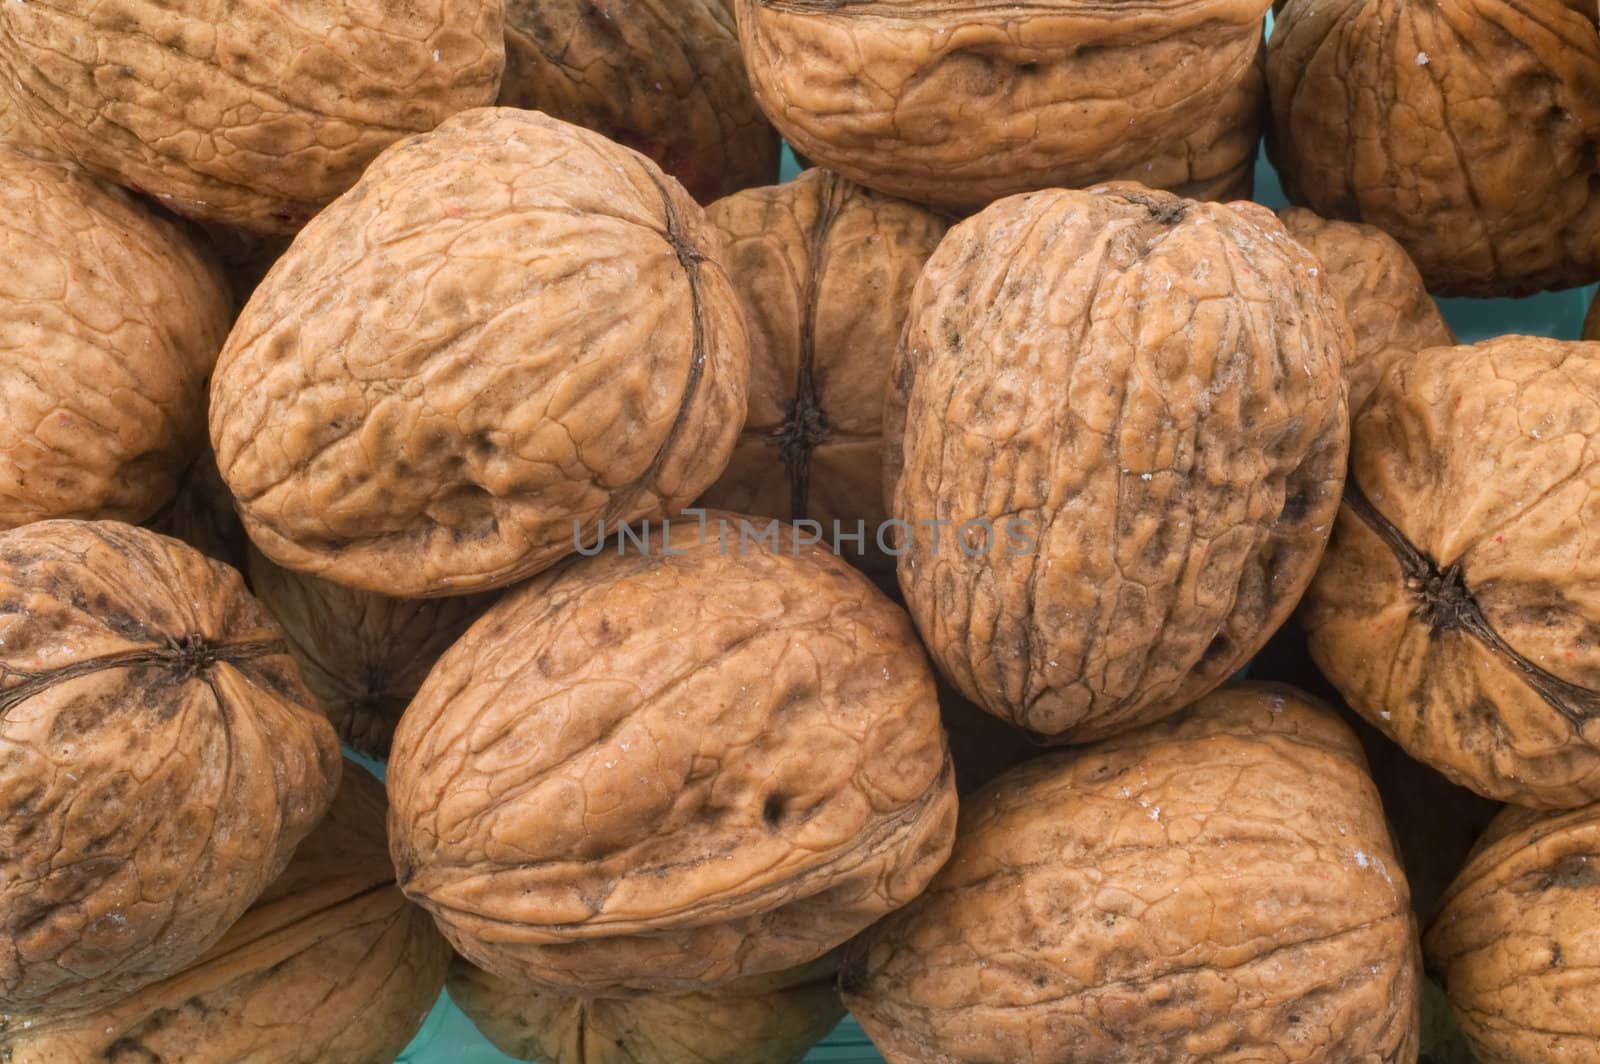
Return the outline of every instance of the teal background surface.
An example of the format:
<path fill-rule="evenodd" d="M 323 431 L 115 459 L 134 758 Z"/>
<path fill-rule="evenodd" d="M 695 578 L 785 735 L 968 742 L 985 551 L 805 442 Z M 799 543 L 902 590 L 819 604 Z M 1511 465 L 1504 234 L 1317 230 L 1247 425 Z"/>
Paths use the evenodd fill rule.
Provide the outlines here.
<path fill-rule="evenodd" d="M 1441 299 L 1442 310 L 1463 343 L 1495 336 L 1516 333 L 1578 339 L 1583 318 L 1595 290 L 1593 286 L 1518 300 Z M 499 1064 L 513 1059 L 497 1052 L 443 994 L 418 1034 L 398 1060 L 404 1064 Z M 882 1060 L 853 1019 L 847 1017 L 829 1038 L 815 1048 L 806 1059 L 809 1064 L 881 1064 Z M 1258 161 L 1255 200 L 1277 209 L 1287 205 L 1276 175 L 1264 157 Z M 785 148 L 783 181 L 800 172 L 792 155 Z"/>

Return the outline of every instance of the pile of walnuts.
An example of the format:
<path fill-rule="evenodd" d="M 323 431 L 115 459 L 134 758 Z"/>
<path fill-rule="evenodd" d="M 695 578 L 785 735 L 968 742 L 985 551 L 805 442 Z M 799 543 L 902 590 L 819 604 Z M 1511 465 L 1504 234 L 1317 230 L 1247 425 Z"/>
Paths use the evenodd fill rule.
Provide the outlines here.
<path fill-rule="evenodd" d="M 1600 1060 L 1600 299 L 1578 337 L 1494 335 L 1461 344 L 1434 296 L 1512 296 L 1600 282 L 1600 12 L 1572 0 L 1053 0 L 1013 7 L 875 0 L 286 0 L 266 5 L 19 0 L 0 4 L 0 1064 L 389 1064 L 445 993 L 499 1051 L 546 1064 L 797 1064 L 849 1011 L 889 1064 L 1596 1062 Z M 1277 213 L 1251 199 L 1263 149 L 1291 202 Z M 785 140 L 804 169 L 778 182 Z"/>

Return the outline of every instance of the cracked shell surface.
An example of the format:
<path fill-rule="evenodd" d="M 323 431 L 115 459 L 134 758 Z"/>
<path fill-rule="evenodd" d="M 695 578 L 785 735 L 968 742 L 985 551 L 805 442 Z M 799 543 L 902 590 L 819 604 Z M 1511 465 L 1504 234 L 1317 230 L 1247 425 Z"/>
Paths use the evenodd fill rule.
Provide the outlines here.
<path fill-rule="evenodd" d="M 999 778 L 963 804 L 954 855 L 922 897 L 875 926 L 847 949 L 840 980 L 846 1004 L 891 1064 L 1037 1064 L 1062 1060 L 1149 1064 L 1227 1060 L 1335 1064 L 1411 1063 L 1417 1056 L 1419 957 L 1405 882 L 1358 741 L 1330 710 L 1286 686 L 1244 685 L 1221 690 L 1163 722 L 1076 751 L 1035 760 Z"/>
<path fill-rule="evenodd" d="M 1456 1021 L 1480 1064 L 1579 1064 L 1593 1060 L 1600 1035 L 1600 982 L 1596 978 L 1595 911 L 1600 905 L 1600 806 L 1591 805 L 1567 811 L 1543 812 L 1508 807 L 1490 825 L 1475 854 L 1452 887 L 1443 908 L 1423 939 L 1430 970 L 1438 971 Z"/>
<path fill-rule="evenodd" d="M 845 1014 L 833 981 L 838 959 L 831 955 L 802 968 L 747 978 L 702 993 L 598 998 L 579 997 L 499 979 L 458 960 L 452 968 L 449 985 L 451 998 L 497 1048 L 511 1057 L 556 1064 L 799 1064 L 812 1046 L 826 1036 Z"/>
<path fill-rule="evenodd" d="M 745 188 L 778 180 L 780 139 L 756 103 L 747 77 L 730 4 L 717 0 L 507 0 L 506 71 L 498 101 L 503 105 L 534 109 L 596 131 L 651 157 L 703 204 Z"/>
<path fill-rule="evenodd" d="M 388 753 L 396 723 L 440 655 L 495 601 L 493 593 L 430 599 L 398 599 L 346 587 L 279 567 L 254 550 L 249 552 L 248 574 L 252 590 L 284 629 L 289 651 L 342 741 L 364 754 L 382 758 Z"/>
<path fill-rule="evenodd" d="M 1005 199 L 950 230 L 917 284 L 886 407 L 886 470 L 892 514 L 912 529 L 898 561 L 900 585 L 926 644 L 947 679 L 990 712 L 1045 737 L 1077 742 L 1154 720 L 1191 702 L 1238 670 L 1288 616 L 1321 556 L 1344 476 L 1348 422 L 1340 372 L 1354 343 L 1341 307 L 1311 258 L 1264 207 L 1195 203 L 1128 184 L 1079 192 L 1056 190 Z"/>
<path fill-rule="evenodd" d="M 1590 533 L 1600 519 L 1600 345 L 1510 336 L 1471 346 L 1430 349 L 1400 364 L 1381 384 L 1355 426 L 1350 478 L 1331 543 L 1301 612 L 1313 659 L 1355 710 L 1416 757 L 1462 785 L 1494 799 L 1540 808 L 1577 807 L 1600 796 L 1600 538 Z"/>
<path fill-rule="evenodd" d="M 921 207 L 874 193 L 826 171 L 811 169 L 784 185 L 747 191 L 715 203 L 706 214 L 722 235 L 727 267 L 739 293 L 749 328 L 752 367 L 746 420 L 727 470 L 702 498 L 702 505 L 743 513 L 820 522 L 830 543 L 835 521 L 849 534 L 863 522 L 866 542 L 860 550 L 847 545 L 841 552 L 875 578 L 892 584 L 894 561 L 876 542 L 886 516 L 882 482 L 883 403 L 890 370 L 917 277 L 946 230 L 946 222 Z"/>
<path fill-rule="evenodd" d="M 7 96 L 27 139 L 131 188 L 148 193 L 179 214 L 262 232 L 292 232 L 352 183 L 384 147 L 409 134 L 428 130 L 456 111 L 494 102 L 504 62 L 502 6 L 493 0 L 297 0 L 243 5 L 224 0 L 28 0 L 0 7 L 0 96 Z"/>
<path fill-rule="evenodd" d="M 974 209 L 1003 196 L 1045 187 L 1078 187 L 1121 178 L 1196 195 L 1248 195 L 1265 89 L 1259 58 L 1267 0 L 1159 0 L 1134 6 L 1097 0 L 1056 0 L 1035 6 L 976 6 L 951 0 L 738 0 L 741 39 L 757 100 L 797 152 L 853 180 L 915 202 Z"/>
<path fill-rule="evenodd" d="M 671 523 L 671 555 L 658 525 L 643 551 L 573 560 L 509 593 L 440 659 L 398 727 L 389 765 L 392 851 L 406 894 L 430 911 L 464 958 L 503 977 L 594 993 L 631 989 L 681 993 L 810 962 L 917 894 L 949 853 L 955 817 L 954 783 L 930 669 L 905 615 L 847 563 L 774 522 L 775 542 L 741 541 L 737 519 L 728 515 L 726 551 L 710 518 L 703 538 L 692 521 Z"/>
<path fill-rule="evenodd" d="M 1290 0 L 1276 18 L 1266 66 L 1274 121 L 1267 145 L 1290 200 L 1325 216 L 1376 224 L 1401 242 L 1434 292 L 1451 295 L 1517 295 L 1600 280 L 1600 44 L 1595 5 L 1574 0 Z"/>
<path fill-rule="evenodd" d="M 1325 219 L 1303 208 L 1290 208 L 1278 216 L 1291 236 L 1321 261 L 1329 283 L 1342 302 L 1354 335 L 1353 357 L 1343 367 L 1352 418 L 1364 407 L 1378 381 L 1396 362 L 1430 347 L 1456 345 L 1457 339 L 1428 292 L 1414 263 L 1394 239 L 1374 226 Z"/>
<path fill-rule="evenodd" d="M 391 1064 L 415 1034 L 443 986 L 451 952 L 425 913 L 408 903 L 396 887 L 384 837 L 385 805 L 383 786 L 359 766 L 348 764 L 328 814 L 296 850 L 286 869 L 215 946 L 187 969 L 100 1010 L 0 1032 L 0 1058 L 12 1064 L 144 1064 L 149 1062 L 258 1061 L 274 1064 Z"/>
<path fill-rule="evenodd" d="M 80 170 L 25 148 L 0 143 L 0 260 L 26 267 L 0 271 L 0 391 L 6 415 L 0 422 L 0 528 L 53 518 L 146 520 L 175 494 L 180 474 L 204 445 L 205 381 L 229 331 L 232 306 L 219 270 L 178 227 L 160 218 L 123 192 L 101 184 Z"/>
<path fill-rule="evenodd" d="M 327 807 L 340 777 L 336 736 L 302 684 L 275 622 L 246 591 L 236 572 L 169 538 L 114 522 L 49 521 L 0 534 L 0 801 L 8 813 L 0 822 L 0 1011 L 25 1020 L 109 1001 L 182 969 L 213 945 L 275 877 Z"/>
<path fill-rule="evenodd" d="M 749 362 L 742 314 L 699 207 L 650 161 L 593 133 L 534 112 L 500 108 L 470 111 L 385 152 L 350 191 L 307 226 L 255 292 L 224 348 L 213 382 L 210 426 L 219 466 L 253 542 L 278 565 L 395 598 L 462 594 L 510 584 L 573 552 L 578 532 L 591 542 L 598 525 L 662 516 L 689 504 L 723 471 L 744 414 Z"/>

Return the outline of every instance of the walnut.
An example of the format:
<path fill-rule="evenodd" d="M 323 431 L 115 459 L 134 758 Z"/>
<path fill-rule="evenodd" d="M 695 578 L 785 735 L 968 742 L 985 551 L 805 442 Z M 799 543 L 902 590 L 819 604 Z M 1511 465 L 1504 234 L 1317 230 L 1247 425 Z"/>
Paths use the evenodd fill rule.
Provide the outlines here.
<path fill-rule="evenodd" d="M 337 784 L 341 759 L 333 732 L 302 683 L 277 626 L 247 593 L 237 573 L 174 540 L 114 522 L 47 521 L 0 534 L 0 796 L 7 813 L 0 821 L 0 1011 L 24 1021 L 113 1001 L 188 966 L 216 942 L 276 876 L 325 810 Z"/>
<path fill-rule="evenodd" d="M 57 517 L 145 520 L 172 498 L 183 470 L 204 445 L 205 382 L 231 323 L 231 305 L 220 273 L 179 228 L 153 214 L 129 196 L 30 149 L 0 143 L 0 260 L 24 267 L 0 270 L 0 390 L 6 416 L 0 422 L 0 528 Z"/>
<path fill-rule="evenodd" d="M 689 504 L 723 471 L 745 409 L 748 360 L 743 316 L 698 206 L 649 161 L 590 132 L 533 112 L 502 108 L 472 110 L 385 152 L 348 193 L 309 224 L 252 296 L 219 359 L 212 390 L 211 433 L 221 471 L 252 540 L 276 564 L 393 598 L 461 594 L 506 585 L 542 569 L 622 521 L 663 516 Z"/>
<path fill-rule="evenodd" d="M 1428 293 L 1416 268 L 1399 244 L 1377 227 L 1323 219 L 1311 211 L 1293 207 L 1278 215 L 1290 235 L 1321 261 L 1329 283 L 1344 305 L 1355 339 L 1352 359 L 1343 367 L 1352 418 L 1364 407 L 1380 377 L 1400 360 L 1429 347 L 1454 345 L 1458 340 Z"/>
<path fill-rule="evenodd" d="M 0 7 L 0 96 L 14 111 L 27 139 L 137 191 L 147 192 L 179 214 L 266 233 L 294 231 L 351 184 L 384 147 L 410 133 L 426 131 L 456 111 L 494 102 L 504 64 L 501 4 L 492 0 L 345 0 L 290 0 L 246 7 L 214 0 L 170 0 L 156 5 L 127 0 L 28 0 Z"/>
<path fill-rule="evenodd" d="M 1599 960 L 1592 930 L 1600 878 L 1600 807 L 1591 805 L 1569 811 L 1544 813 L 1507 807 L 1490 826 L 1473 858 L 1457 880 L 1423 942 L 1430 968 L 1439 973 L 1456 1019 L 1477 1060 L 1489 1064 L 1541 1064 L 1592 1059 L 1600 1031 L 1600 985 L 1593 976 Z"/>
<path fill-rule="evenodd" d="M 1153 720 L 1184 706 L 1237 671 L 1292 611 L 1323 550 L 1344 474 L 1348 420 L 1340 371 L 1352 348 L 1350 328 L 1318 265 L 1263 207 L 1195 203 L 1128 184 L 1080 192 L 1056 190 L 1005 199 L 949 231 L 916 286 L 885 415 L 892 512 L 909 540 L 898 560 L 900 585 L 930 653 L 961 692 L 999 717 L 1057 741 L 1083 741 Z"/>
<path fill-rule="evenodd" d="M 396 723 L 437 659 L 496 598 L 491 594 L 425 599 L 397 599 L 346 587 L 281 568 L 253 550 L 249 552 L 248 574 L 252 589 L 285 630 L 289 651 L 299 666 L 308 688 L 315 694 L 341 739 L 360 752 L 375 757 L 387 756 Z"/>
<path fill-rule="evenodd" d="M 1600 46 L 1595 3 L 1573 0 L 1289 0 L 1277 17 L 1268 52 L 1267 74 L 1274 119 L 1267 146 L 1290 199 L 1325 216 L 1373 224 L 1391 234 L 1407 251 L 1434 292 L 1453 295 L 1516 295 L 1600 280 Z"/>
<path fill-rule="evenodd" d="M 814 1044 L 827 1035 L 845 1014 L 833 982 L 837 959 L 831 955 L 801 968 L 742 979 L 701 993 L 600 998 L 575 996 L 501 979 L 460 961 L 451 969 L 450 996 L 499 1050 L 518 1059 L 569 1064 L 798 1064 Z"/>
<path fill-rule="evenodd" d="M 828 543 L 836 532 L 861 539 L 839 542 L 841 553 L 875 577 L 892 584 L 894 563 L 879 541 L 886 515 L 882 487 L 883 400 L 893 353 L 902 331 L 913 284 L 947 227 L 939 217 L 913 204 L 877 195 L 824 170 L 809 170 L 788 184 L 746 191 L 713 204 L 707 217 L 723 236 L 727 266 L 740 296 L 749 327 L 752 365 L 748 413 L 727 471 L 701 498 L 704 505 L 744 513 L 818 522 Z"/>
<path fill-rule="evenodd" d="M 689 520 L 653 527 L 641 546 L 573 560 L 505 595 L 439 660 L 397 728 L 389 766 L 392 850 L 403 889 L 432 914 L 461 956 L 496 975 L 589 994 L 619 991 L 691 992 L 812 961 L 920 891 L 949 852 L 956 796 L 931 673 L 906 616 L 848 564 L 779 523 L 710 514 L 702 532 Z"/>
<path fill-rule="evenodd" d="M 1350 477 L 1329 548 L 1302 613 L 1313 658 L 1350 705 L 1414 756 L 1461 784 L 1491 798 L 1541 808 L 1572 807 L 1600 797 L 1600 640 L 1595 639 L 1595 587 L 1600 586 L 1600 538 L 1588 535 L 1600 522 L 1600 345 L 1508 336 L 1472 346 L 1430 349 L 1403 362 L 1382 381 L 1355 426 Z"/>
<path fill-rule="evenodd" d="M 327 816 L 298 848 L 286 869 L 215 946 L 185 970 L 96 1011 L 25 1025 L 0 1018 L 0 1058 L 12 1064 L 145 1064 L 152 1061 L 271 1061 L 277 1064 L 390 1064 L 417 1031 L 443 986 L 451 952 L 430 921 L 396 889 L 384 839 L 384 787 L 360 767 L 348 766 Z"/>
<path fill-rule="evenodd" d="M 1586 340 L 1600 340 L 1600 292 L 1597 292 L 1595 299 L 1591 304 L 1583 323 L 1581 339 Z"/>
<path fill-rule="evenodd" d="M 506 11 L 506 68 L 499 99 L 502 105 L 536 109 L 560 119 L 590 128 L 651 157 L 703 204 L 743 188 L 778 180 L 780 140 L 756 103 L 747 78 L 731 6 L 723 0 L 689 0 L 672 3 L 634 3 L 621 0 L 508 0 Z"/>
<path fill-rule="evenodd" d="M 1075 751 L 1034 760 L 1004 775 L 963 804 L 954 855 L 922 897 L 880 922 L 848 947 L 839 980 L 846 1004 L 891 1064 L 1075 1060 L 1153 1064 L 1226 1060 L 1413 1061 L 1417 1053 L 1419 973 L 1415 927 L 1401 870 L 1357 740 L 1332 712 L 1285 686 L 1247 685 L 1220 690 L 1165 721 Z"/>
<path fill-rule="evenodd" d="M 1266 0 L 1173 0 L 1134 6 L 1063 0 L 1035 7 L 980 7 L 948 1 L 914 6 L 877 0 L 739 0 L 741 40 L 758 102 L 797 151 L 854 181 L 910 200 L 954 208 L 976 208 L 1013 193 L 1048 187 L 1078 187 L 1123 178 L 1192 195 L 1228 198 L 1248 195 L 1264 103 L 1264 80 L 1259 60 Z"/>

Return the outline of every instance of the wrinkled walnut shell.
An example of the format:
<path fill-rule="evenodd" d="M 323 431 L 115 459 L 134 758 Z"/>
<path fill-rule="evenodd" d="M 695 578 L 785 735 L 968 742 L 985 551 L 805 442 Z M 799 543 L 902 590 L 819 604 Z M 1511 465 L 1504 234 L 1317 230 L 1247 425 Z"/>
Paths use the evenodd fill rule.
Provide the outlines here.
<path fill-rule="evenodd" d="M 1600 280 L 1600 44 L 1595 5 L 1577 0 L 1290 0 L 1277 17 L 1268 50 L 1267 73 L 1274 121 L 1267 145 L 1290 200 L 1330 217 L 1370 223 L 1388 232 L 1405 248 L 1434 292 L 1455 295 L 1517 295 Z"/>
<path fill-rule="evenodd" d="M 1428 292 L 1414 264 L 1395 240 L 1377 227 L 1323 219 L 1309 210 L 1293 208 L 1280 212 L 1280 219 L 1291 236 L 1321 261 L 1328 283 L 1343 304 L 1354 335 L 1353 354 L 1343 368 L 1351 417 L 1356 416 L 1365 405 L 1378 381 L 1397 361 L 1430 347 L 1455 345 L 1457 339 Z"/>
<path fill-rule="evenodd" d="M 1348 421 L 1340 372 L 1353 344 L 1341 307 L 1312 260 L 1264 207 L 1197 203 L 1126 184 L 1080 192 L 1055 190 L 1006 199 L 952 229 L 928 263 L 914 293 L 886 412 L 886 465 L 893 515 L 912 530 L 897 571 L 911 612 L 943 675 L 988 711 L 1043 736 L 1074 742 L 1106 735 L 1173 712 L 1222 682 L 1246 662 L 1290 613 L 1321 555 L 1344 475 Z"/>
<path fill-rule="evenodd" d="M 39 522 L 0 535 L 0 809 L 0 1012 L 27 1019 L 114 1000 L 186 967 L 213 945 L 276 876 L 326 808 L 339 779 L 340 759 L 336 737 L 302 684 L 276 624 L 248 594 L 236 572 L 171 539 L 116 522 Z"/>
<path fill-rule="evenodd" d="M 600 998 L 578 997 L 502 980 L 458 960 L 451 970 L 449 988 L 452 999 L 500 1051 L 518 1059 L 558 1064 L 799 1064 L 813 1045 L 827 1035 L 845 1014 L 833 982 L 837 959 L 832 955 L 799 969 L 746 978 L 701 993 Z"/>
<path fill-rule="evenodd" d="M 150 1061 L 271 1061 L 275 1064 L 390 1064 L 412 1038 L 442 988 L 451 952 L 428 918 L 397 891 L 384 839 L 385 798 L 382 785 L 360 767 L 348 766 L 327 816 L 298 848 L 286 869 L 210 951 L 187 969 L 100 1010 L 23 1027 L 0 1019 L 0 1058 L 11 1064 L 137 1064 Z"/>
<path fill-rule="evenodd" d="M 1355 426 L 1351 475 L 1326 557 L 1304 604 L 1303 620 L 1316 664 L 1354 709 L 1410 752 L 1457 782 L 1492 798 L 1540 808 L 1573 807 L 1600 797 L 1600 640 L 1595 639 L 1596 589 L 1600 583 L 1600 481 L 1600 345 L 1506 336 L 1473 346 L 1431 349 L 1403 362 L 1383 380 Z"/>
<path fill-rule="evenodd" d="M 620 0 L 508 0 L 506 11 L 506 69 L 499 98 L 501 105 L 534 109 L 599 132 L 652 158 L 702 203 L 750 187 L 778 180 L 780 139 L 756 103 L 747 78 L 731 6 L 723 0 L 624 2 Z"/>
<path fill-rule="evenodd" d="M 494 600 L 493 594 L 426 599 L 397 599 L 353 589 L 281 568 L 251 550 L 248 571 L 251 589 L 284 628 L 289 651 L 299 666 L 307 687 L 315 694 L 340 738 L 359 752 L 382 759 L 388 752 L 396 723 L 438 658 Z"/>
<path fill-rule="evenodd" d="M 173 0 L 153 5 L 127 0 L 29 0 L 0 8 L 0 97 L 7 96 L 27 139 L 132 189 L 149 193 L 178 214 L 262 232 L 291 233 L 352 184 L 381 149 L 409 133 L 428 130 L 456 111 L 494 102 L 504 64 L 501 4 L 487 0 L 430 0 L 405 4 L 384 0 L 285 0 L 269 5 L 243 6 L 211 0 Z"/>
<path fill-rule="evenodd" d="M 1226 1060 L 1299 1060 L 1346 1064 L 1416 1060 L 1419 951 L 1406 886 L 1358 741 L 1332 712 L 1285 686 L 1248 685 L 1221 690 L 1167 721 L 1074 752 L 1037 759 L 1001 777 L 964 803 L 953 857 L 921 898 L 876 925 L 847 949 L 840 982 L 846 1004 L 891 1064 L 1094 1061 L 1104 1064 L 1158 1064 Z"/>
<path fill-rule="evenodd" d="M 15 266 L 0 271 L 0 450 L 0 528 L 58 517 L 144 521 L 173 497 L 181 473 L 204 445 L 205 382 L 231 325 L 231 302 L 220 272 L 177 226 L 157 216 L 122 191 L 109 188 L 69 165 L 12 145 L 0 145 L 0 260 Z"/>
<path fill-rule="evenodd" d="M 1548 1064 L 1553 1061 L 1592 1061 L 1600 1032 L 1600 956 L 1593 931 L 1600 888 L 1600 805 L 1548 814 L 1508 807 L 1491 825 L 1471 862 L 1461 873 L 1424 941 L 1429 967 L 1439 974 L 1458 1023 L 1481 1064 Z"/>
<path fill-rule="evenodd" d="M 460 594 L 506 585 L 542 569 L 621 521 L 660 516 L 688 504 L 723 471 L 743 417 L 748 361 L 742 314 L 697 204 L 648 160 L 593 133 L 534 112 L 498 108 L 470 111 L 385 152 L 350 191 L 308 225 L 251 298 L 219 359 L 212 390 L 211 433 L 221 471 L 252 540 L 273 562 L 336 582 L 396 597 Z"/>
<path fill-rule="evenodd" d="M 438 662 L 397 728 L 389 766 L 392 851 L 406 894 L 431 912 L 464 958 L 500 976 L 592 993 L 629 989 L 683 993 L 810 962 L 918 893 L 949 852 L 956 796 L 931 673 L 905 615 L 844 561 L 773 522 L 774 541 L 742 541 L 738 519 L 728 516 L 724 544 L 713 521 L 702 539 L 692 521 L 652 529 L 647 548 L 576 560 L 525 584 L 490 609 Z"/>
<path fill-rule="evenodd" d="M 1267 0 L 1178 0 L 1128 7 L 1084 0 L 1058 0 L 1030 7 L 988 7 L 949 2 L 910 4 L 896 0 L 739 0 L 741 39 L 757 99 L 790 144 L 818 164 L 887 194 L 945 207 L 976 208 L 1016 192 L 1125 179 L 1198 196 L 1248 196 L 1263 108 L 1264 80 L 1258 59 Z"/>
<path fill-rule="evenodd" d="M 946 229 L 944 221 L 921 207 L 875 194 L 826 171 L 814 169 L 781 186 L 749 190 L 713 204 L 706 216 L 723 236 L 725 262 L 740 296 L 750 333 L 752 371 L 745 425 L 727 470 L 702 498 L 703 505 L 742 513 L 819 522 L 826 542 L 833 543 L 836 528 L 845 536 L 862 535 L 861 542 L 840 540 L 840 553 L 876 578 L 893 581 L 894 560 L 878 544 L 886 514 L 882 483 L 883 403 L 890 369 L 916 279 Z"/>

